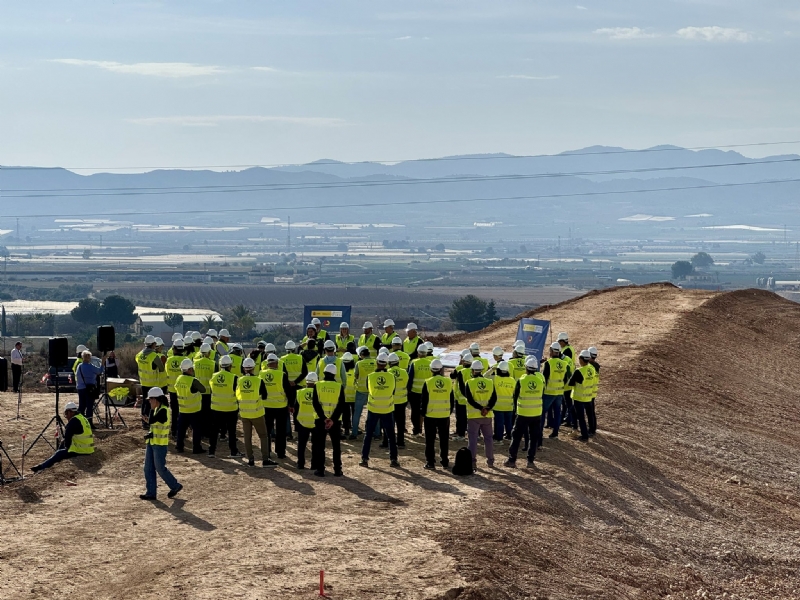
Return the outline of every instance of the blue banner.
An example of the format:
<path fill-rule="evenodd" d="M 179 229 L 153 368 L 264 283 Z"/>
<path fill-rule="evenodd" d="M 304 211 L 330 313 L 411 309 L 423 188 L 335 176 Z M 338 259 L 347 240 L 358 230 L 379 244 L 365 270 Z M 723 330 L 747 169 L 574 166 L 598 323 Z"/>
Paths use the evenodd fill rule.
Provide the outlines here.
<path fill-rule="evenodd" d="M 516 339 L 525 341 L 526 348 L 526 355 L 531 355 L 536 357 L 541 363 L 545 347 L 548 343 L 550 325 L 549 321 L 530 318 L 524 318 L 520 320 Z"/>
<path fill-rule="evenodd" d="M 312 318 L 318 318 L 322 324 L 322 329 L 328 331 L 331 339 L 339 332 L 339 327 L 342 322 L 346 322 L 350 325 L 351 311 L 351 306 L 335 306 L 313 305 L 304 307 L 303 330 L 311 323 Z"/>

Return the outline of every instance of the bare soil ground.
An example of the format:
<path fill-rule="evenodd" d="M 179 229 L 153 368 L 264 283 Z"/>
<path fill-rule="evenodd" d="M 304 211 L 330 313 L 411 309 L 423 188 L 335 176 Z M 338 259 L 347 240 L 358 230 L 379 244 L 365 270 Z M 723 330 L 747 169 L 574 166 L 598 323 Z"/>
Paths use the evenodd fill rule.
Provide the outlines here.
<path fill-rule="evenodd" d="M 103 598 L 314 598 L 319 570 L 325 569 L 331 598 L 505 599 L 510 598 L 800 598 L 800 510 L 797 472 L 800 453 L 798 398 L 792 375 L 800 355 L 800 305 L 754 290 L 722 294 L 652 286 L 598 292 L 535 313 L 552 321 L 554 332 L 568 330 L 577 348 L 597 345 L 603 367 L 598 407 L 599 435 L 586 445 L 565 437 L 546 441 L 535 470 L 481 467 L 478 475 L 464 479 L 422 469 L 422 439 L 410 437 L 400 471 L 388 468 L 388 456 L 375 446 L 369 471 L 356 467 L 360 445 L 345 444 L 345 477 L 317 479 L 286 464 L 276 470 L 250 469 L 231 459 L 169 455 L 168 463 L 186 489 L 175 499 L 144 504 L 135 497 L 143 491 L 141 429 L 97 435 L 99 452 L 92 458 L 73 460 L 0 490 L 0 598 L 98 597 Z M 27 421 L 6 421 L 15 413 L 14 395 L 0 395 L 0 438 L 17 461 L 21 433 L 36 434 L 52 412 L 52 396 L 31 394 L 23 399 Z M 512 344 L 517 325 L 501 324 L 472 336 L 485 346 Z M 40 460 L 47 450 L 41 444 L 31 452 Z M 499 460 L 508 446 L 495 448 Z"/>

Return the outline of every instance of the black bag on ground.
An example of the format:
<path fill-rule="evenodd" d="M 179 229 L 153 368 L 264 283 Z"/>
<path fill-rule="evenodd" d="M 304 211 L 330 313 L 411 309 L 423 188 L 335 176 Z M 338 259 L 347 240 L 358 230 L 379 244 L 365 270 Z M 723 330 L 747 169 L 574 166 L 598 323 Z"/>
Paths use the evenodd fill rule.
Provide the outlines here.
<path fill-rule="evenodd" d="M 473 461 L 471 451 L 466 447 L 462 447 L 456 452 L 455 456 L 454 465 L 452 469 L 452 474 L 459 476 L 465 476 L 474 474 L 473 467 Z"/>

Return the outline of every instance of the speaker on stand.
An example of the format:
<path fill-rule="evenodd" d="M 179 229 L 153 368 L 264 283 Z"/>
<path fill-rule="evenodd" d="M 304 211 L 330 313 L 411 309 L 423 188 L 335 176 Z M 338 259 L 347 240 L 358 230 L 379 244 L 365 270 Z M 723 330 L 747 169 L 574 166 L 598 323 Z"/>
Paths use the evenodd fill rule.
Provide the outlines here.
<path fill-rule="evenodd" d="M 48 347 L 48 356 L 49 372 L 53 376 L 55 383 L 55 414 L 27 449 L 23 455 L 27 455 L 40 439 L 44 439 L 47 444 L 55 451 L 57 449 L 44 434 L 55 423 L 57 436 L 59 439 L 63 438 L 64 432 L 64 423 L 59 412 L 59 401 L 60 397 L 59 388 L 59 369 L 64 368 L 68 368 L 69 348 L 68 339 L 64 337 L 49 338 Z"/>
<path fill-rule="evenodd" d="M 119 407 L 112 403 L 108 393 L 107 379 L 104 371 L 102 375 L 103 381 L 103 392 L 97 401 L 94 408 L 94 412 L 97 417 L 99 422 L 103 423 L 106 428 L 110 429 L 114 429 L 114 419 L 116 418 L 120 421 L 121 427 L 128 428 L 119 411 Z M 103 368 L 105 368 L 106 357 L 107 353 L 115 350 L 115 330 L 113 326 L 109 325 L 104 325 L 97 328 L 97 339 L 98 351 L 102 353 L 102 359 Z M 104 407 L 103 415 L 100 414 L 100 406 Z M 112 405 L 114 409 L 112 414 Z"/>

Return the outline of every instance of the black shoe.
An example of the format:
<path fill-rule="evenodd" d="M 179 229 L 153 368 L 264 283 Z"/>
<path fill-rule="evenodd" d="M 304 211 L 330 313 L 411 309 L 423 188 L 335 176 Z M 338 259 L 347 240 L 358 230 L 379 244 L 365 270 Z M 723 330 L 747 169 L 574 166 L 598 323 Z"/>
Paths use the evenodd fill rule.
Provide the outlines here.
<path fill-rule="evenodd" d="M 210 450 L 209 450 L 207 454 L 208 457 L 213 458 L 215 457 L 215 452 Z"/>
<path fill-rule="evenodd" d="M 379 447 L 382 448 L 388 448 L 389 446 L 388 442 L 382 442 Z"/>
<path fill-rule="evenodd" d="M 435 470 L 436 468 L 436 466 L 432 463 L 425 463 L 424 468 L 424 469 L 431 470 Z"/>
<path fill-rule="evenodd" d="M 294 439 L 293 435 L 288 435 L 286 438 L 287 441 L 294 441 Z"/>
<path fill-rule="evenodd" d="M 156 500 L 156 497 L 145 494 L 142 494 L 138 497 L 142 500 L 152 501 Z"/>
<path fill-rule="evenodd" d="M 350 434 L 347 439 L 350 440 L 356 440 L 358 436 L 353 434 Z"/>
<path fill-rule="evenodd" d="M 280 455 L 277 455 L 277 458 L 280 459 L 285 459 L 286 457 L 286 455 L 284 454 Z"/>
<path fill-rule="evenodd" d="M 183 488 L 183 487 L 180 483 L 177 488 L 173 490 L 170 491 L 167 496 L 170 499 L 174 498 Z"/>
<path fill-rule="evenodd" d="M 397 448 L 403 449 L 407 447 L 406 446 L 404 442 L 402 442 L 397 444 Z"/>
<path fill-rule="evenodd" d="M 38 465 L 33 467 L 32 466 L 31 470 L 33 473 L 37 473 L 41 471 L 42 469 L 42 467 Z"/>
<path fill-rule="evenodd" d="M 390 466 L 395 468 L 399 468 L 400 467 L 400 463 L 396 460 L 392 460 L 390 463 Z"/>
<path fill-rule="evenodd" d="M 314 475 L 318 477 L 323 477 L 325 476 L 325 472 L 321 470 L 316 470 L 315 472 L 314 470 Z"/>
<path fill-rule="evenodd" d="M 178 453 L 184 453 L 184 448 L 178 448 L 176 447 L 175 451 Z"/>
<path fill-rule="evenodd" d="M 527 463 L 527 468 L 534 468 L 535 464 L 533 460 L 528 460 Z"/>
<path fill-rule="evenodd" d="M 596 432 L 589 432 L 588 436 L 590 437 L 594 437 L 596 434 Z"/>
<path fill-rule="evenodd" d="M 551 439 L 555 438 L 558 438 L 558 432 L 553 432 L 547 437 Z"/>
<path fill-rule="evenodd" d="M 589 437 L 587 436 L 579 436 L 577 439 L 582 442 L 587 442 L 589 441 Z"/>
<path fill-rule="evenodd" d="M 269 459 L 267 459 L 262 461 L 262 467 L 269 468 L 274 468 L 278 466 L 278 463 Z"/>
<path fill-rule="evenodd" d="M 367 468 L 369 467 L 368 461 L 367 459 L 363 459 L 359 462 L 359 466 Z"/>
<path fill-rule="evenodd" d="M 230 458 L 234 458 L 243 457 L 244 455 L 244 454 L 237 450 L 236 451 L 230 454 L 229 457 Z"/>
<path fill-rule="evenodd" d="M 252 458 L 248 460 L 248 466 L 253 467 L 255 464 L 255 462 L 253 458 Z"/>
<path fill-rule="evenodd" d="M 204 449 L 200 449 L 198 450 L 194 450 L 193 449 L 192 454 L 202 454 L 206 452 Z"/>
<path fill-rule="evenodd" d="M 343 472 L 341 469 L 338 469 L 334 470 L 334 476 L 338 477 L 342 477 L 343 476 Z"/>
<path fill-rule="evenodd" d="M 522 448 L 522 452 L 527 452 L 528 450 L 528 445 L 526 445 Z"/>
<path fill-rule="evenodd" d="M 218 439 L 222 441 L 227 440 L 227 435 L 225 434 L 221 434 Z"/>
<path fill-rule="evenodd" d="M 450 464 L 448 459 L 448 461 L 440 461 L 441 466 L 446 469 L 448 469 Z"/>
<path fill-rule="evenodd" d="M 298 470 L 304 470 L 305 468 L 305 464 L 303 463 L 298 462 L 296 467 L 297 467 Z"/>

